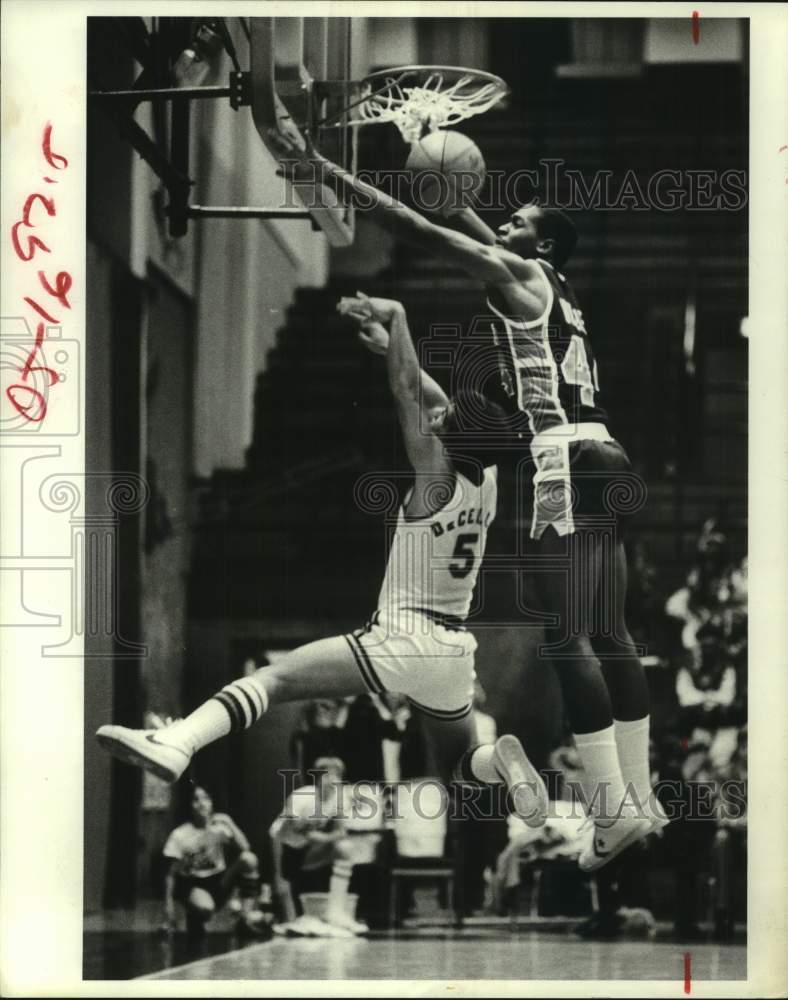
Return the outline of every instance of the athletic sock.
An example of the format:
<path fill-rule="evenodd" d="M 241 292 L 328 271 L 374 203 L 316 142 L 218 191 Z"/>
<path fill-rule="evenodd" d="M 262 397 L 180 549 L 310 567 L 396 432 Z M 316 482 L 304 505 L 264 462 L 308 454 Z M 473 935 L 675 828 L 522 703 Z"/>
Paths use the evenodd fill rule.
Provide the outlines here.
<path fill-rule="evenodd" d="M 614 720 L 615 736 L 622 775 L 626 785 L 633 788 L 639 804 L 646 809 L 651 793 L 651 776 L 649 756 L 649 731 L 650 719 L 648 715 L 643 718 L 631 721 Z"/>
<path fill-rule="evenodd" d="M 586 796 L 590 811 L 596 819 L 608 823 L 617 817 L 626 793 L 617 751 L 614 726 L 610 726 L 593 733 L 574 734 L 574 739 L 584 770 L 583 789 Z"/>
<path fill-rule="evenodd" d="M 190 754 L 228 734 L 248 728 L 259 720 L 268 707 L 268 695 L 262 683 L 254 675 L 236 680 L 227 685 L 183 720 L 179 720 L 164 729 L 157 731 L 156 740 L 177 747 Z"/>
<path fill-rule="evenodd" d="M 469 782 L 479 782 L 487 784 L 501 784 L 503 780 L 500 774 L 493 764 L 494 744 L 483 744 L 471 748 L 464 753 L 455 768 L 454 776 L 455 780 Z"/>
<path fill-rule="evenodd" d="M 329 894 L 327 912 L 328 923 L 335 917 L 342 919 L 347 916 L 346 904 L 350 880 L 352 872 L 352 866 L 349 862 L 337 860 L 333 864 L 329 887 Z"/>

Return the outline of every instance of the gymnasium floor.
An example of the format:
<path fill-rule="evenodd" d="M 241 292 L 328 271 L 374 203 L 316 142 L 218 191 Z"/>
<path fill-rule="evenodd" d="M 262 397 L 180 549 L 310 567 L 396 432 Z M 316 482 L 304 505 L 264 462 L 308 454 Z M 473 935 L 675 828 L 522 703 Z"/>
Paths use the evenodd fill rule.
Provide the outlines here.
<path fill-rule="evenodd" d="M 264 942 L 242 943 L 221 923 L 199 943 L 199 952 L 191 951 L 183 933 L 166 940 L 155 934 L 155 924 L 139 911 L 132 916 L 120 914 L 109 920 L 88 918 L 85 930 L 83 963 L 85 979 L 236 980 L 331 979 L 479 980 L 488 979 L 527 980 L 664 980 L 684 984 L 684 954 L 690 953 L 692 982 L 746 978 L 746 948 L 741 935 L 734 944 L 697 943 L 682 944 L 661 935 L 654 941 L 589 942 L 577 938 L 565 923 L 536 930 L 532 921 L 514 927 L 505 921 L 493 927 L 483 921 L 459 930 L 434 926 L 375 933 L 353 940 L 277 938 Z"/>
<path fill-rule="evenodd" d="M 453 931 L 440 934 L 396 934 L 344 941 L 276 939 L 221 956 L 210 957 L 144 977 L 169 980 L 352 979 L 452 980 L 483 979 L 541 980 L 552 979 L 633 980 L 684 980 L 684 950 L 675 943 L 635 942 L 586 942 L 538 932 L 512 933 L 496 930 L 484 933 Z M 746 972 L 744 947 L 703 944 L 691 948 L 692 979 L 696 981 L 745 978 Z"/>

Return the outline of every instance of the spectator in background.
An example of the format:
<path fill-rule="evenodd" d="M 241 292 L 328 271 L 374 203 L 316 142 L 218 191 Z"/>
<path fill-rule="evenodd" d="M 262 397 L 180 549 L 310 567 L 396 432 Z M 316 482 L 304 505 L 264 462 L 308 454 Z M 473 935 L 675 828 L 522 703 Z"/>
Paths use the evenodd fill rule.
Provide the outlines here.
<path fill-rule="evenodd" d="M 228 815 L 214 812 L 211 797 L 203 787 L 195 786 L 190 801 L 191 818 L 172 831 L 165 844 L 163 854 L 168 863 L 166 875 L 164 905 L 166 930 L 174 929 L 176 920 L 175 901 L 186 906 L 187 930 L 192 937 L 201 934 L 207 921 L 224 906 L 236 888 L 240 891 L 240 925 L 244 930 L 259 931 L 265 921 L 256 901 L 259 890 L 258 860 L 245 836 Z"/>
<path fill-rule="evenodd" d="M 282 812 L 270 828 L 274 869 L 274 890 L 286 921 L 293 924 L 302 910 L 299 896 L 306 892 L 329 892 L 325 922 L 350 934 L 363 933 L 368 928 L 351 917 L 347 910 L 348 890 L 355 859 L 355 848 L 348 834 L 343 789 L 344 765 L 339 758 L 323 757 L 314 762 L 314 771 L 318 772 L 316 783 L 298 788 L 289 796 Z"/>
<path fill-rule="evenodd" d="M 746 559 L 738 567 L 731 565 L 728 540 L 713 518 L 704 523 L 697 545 L 695 564 L 688 574 L 686 585 L 678 590 L 668 598 L 665 608 L 666 615 L 681 623 L 681 644 L 686 649 L 692 649 L 697 645 L 697 631 L 713 617 L 732 607 L 738 607 L 741 611 L 746 605 Z"/>
<path fill-rule="evenodd" d="M 709 744 L 709 761 L 713 768 L 722 767 L 729 761 L 736 747 L 737 730 L 731 719 L 731 711 L 736 695 L 736 672 L 730 660 L 723 619 L 718 615 L 707 621 L 697 632 L 698 646 L 688 655 L 686 663 L 677 670 L 676 691 L 680 709 L 680 724 L 682 735 L 692 742 L 702 741 Z"/>

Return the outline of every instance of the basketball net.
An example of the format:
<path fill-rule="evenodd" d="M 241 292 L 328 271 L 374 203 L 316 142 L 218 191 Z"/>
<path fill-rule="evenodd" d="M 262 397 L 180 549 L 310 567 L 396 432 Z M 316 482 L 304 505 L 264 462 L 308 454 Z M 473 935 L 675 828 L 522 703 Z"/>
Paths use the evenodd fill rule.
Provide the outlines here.
<path fill-rule="evenodd" d="M 362 84 L 361 99 L 354 108 L 355 114 L 345 123 L 354 126 L 391 122 L 396 125 L 404 140 L 410 144 L 417 142 L 425 133 L 452 126 L 465 119 L 486 112 L 508 93 L 508 86 L 499 78 L 481 71 L 450 67 L 403 67 L 371 75 Z M 408 86 L 402 82 L 409 77 L 421 77 L 420 82 Z M 458 77 L 452 82 L 446 82 L 449 75 Z"/>

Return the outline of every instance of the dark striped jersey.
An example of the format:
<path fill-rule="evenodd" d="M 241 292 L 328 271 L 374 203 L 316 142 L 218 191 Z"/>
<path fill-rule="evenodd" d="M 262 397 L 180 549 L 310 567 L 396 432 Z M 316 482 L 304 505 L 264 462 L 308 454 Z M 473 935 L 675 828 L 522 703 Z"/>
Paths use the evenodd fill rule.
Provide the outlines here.
<path fill-rule="evenodd" d="M 504 395 L 510 405 L 526 415 L 530 432 L 534 434 L 559 425 L 593 422 L 606 424 L 607 416 L 599 401 L 599 381 L 596 361 L 582 314 L 569 282 L 548 262 L 538 258 L 537 263 L 547 290 L 547 303 L 543 314 L 537 319 L 527 322 L 507 314 L 503 303 L 488 296 L 488 305 L 494 315 L 493 334 L 499 355 L 500 378 Z"/>

